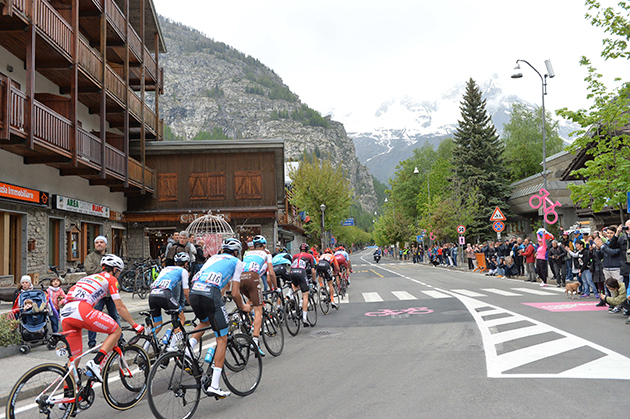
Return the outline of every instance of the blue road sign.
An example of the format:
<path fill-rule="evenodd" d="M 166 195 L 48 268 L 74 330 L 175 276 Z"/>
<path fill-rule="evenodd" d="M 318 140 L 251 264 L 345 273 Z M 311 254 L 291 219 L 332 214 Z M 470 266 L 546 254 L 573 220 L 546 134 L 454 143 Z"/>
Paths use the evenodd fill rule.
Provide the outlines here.
<path fill-rule="evenodd" d="M 342 226 L 353 226 L 354 224 L 354 219 L 352 218 L 348 218 L 350 219 L 346 219 L 343 223 L 342 221 Z"/>

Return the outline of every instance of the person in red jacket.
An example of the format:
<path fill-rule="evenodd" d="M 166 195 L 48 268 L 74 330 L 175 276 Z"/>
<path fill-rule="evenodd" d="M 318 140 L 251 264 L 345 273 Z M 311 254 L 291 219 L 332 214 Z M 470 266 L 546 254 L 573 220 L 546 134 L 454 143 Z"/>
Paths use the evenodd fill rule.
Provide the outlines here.
<path fill-rule="evenodd" d="M 521 251 L 521 255 L 525 257 L 526 267 L 526 271 L 529 278 L 524 282 L 536 282 L 535 261 L 536 254 L 535 249 L 529 238 L 525 238 L 523 243 L 525 247 L 525 251 Z"/>

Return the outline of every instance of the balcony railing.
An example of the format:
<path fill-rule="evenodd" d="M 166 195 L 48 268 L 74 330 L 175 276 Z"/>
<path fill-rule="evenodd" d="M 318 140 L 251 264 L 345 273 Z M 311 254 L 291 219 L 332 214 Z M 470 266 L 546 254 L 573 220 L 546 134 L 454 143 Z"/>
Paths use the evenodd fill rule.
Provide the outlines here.
<path fill-rule="evenodd" d="M 129 158 L 129 180 L 137 186 L 142 186 L 142 166 L 139 162 L 132 158 Z M 155 174 L 154 170 L 145 167 L 145 176 L 144 180 L 145 186 L 149 189 L 154 190 L 155 180 Z"/>
<path fill-rule="evenodd" d="M 139 61 L 141 60 L 142 43 L 140 38 L 131 25 L 130 24 L 129 31 L 129 37 L 128 42 L 130 49 Z"/>
<path fill-rule="evenodd" d="M 26 7 L 26 0 L 13 0 L 13 5 L 15 8 L 16 9 L 23 14 L 25 13 Z"/>
<path fill-rule="evenodd" d="M 154 55 L 151 55 L 149 51 L 145 46 L 145 57 L 144 55 L 145 61 L 145 67 L 147 71 L 153 80 L 158 81 L 157 76 L 158 75 L 157 68 L 157 64 L 153 56 Z"/>
<path fill-rule="evenodd" d="M 109 144 L 106 144 L 105 155 L 105 165 L 106 169 L 110 171 L 115 175 L 124 179 L 125 169 L 125 154 L 121 151 L 117 149 Z"/>
<path fill-rule="evenodd" d="M 153 132 L 153 133 L 157 134 L 157 116 L 153 110 L 148 107 L 145 102 L 145 113 L 144 115 L 146 124 Z"/>
<path fill-rule="evenodd" d="M 108 65 L 106 68 L 106 75 L 105 79 L 106 85 L 107 90 L 120 102 L 121 106 L 124 106 L 125 100 L 125 94 L 124 96 L 125 88 L 125 84 L 121 77 L 110 67 Z"/>
<path fill-rule="evenodd" d="M 86 131 L 82 128 L 78 128 L 77 149 L 77 155 L 80 157 L 97 166 L 102 165 L 102 143 L 100 138 Z"/>
<path fill-rule="evenodd" d="M 10 127 L 20 135 L 24 137 L 26 133 L 25 118 L 25 110 L 27 102 L 26 94 L 14 86 L 10 86 L 10 110 L 9 108 L 10 117 L 9 115 Z"/>
<path fill-rule="evenodd" d="M 33 134 L 34 138 L 45 144 L 50 145 L 70 153 L 71 134 L 72 122 L 52 110 L 39 102 L 35 100 L 34 107 L 34 115 L 32 116 Z"/>
<path fill-rule="evenodd" d="M 113 0 L 106 0 L 106 15 L 109 21 L 114 29 L 118 34 L 123 41 L 125 41 L 125 22 L 126 20 L 124 15 Z"/>
<path fill-rule="evenodd" d="M 142 103 L 140 98 L 130 87 L 129 89 L 129 110 L 139 121 L 141 117 L 141 115 Z"/>
<path fill-rule="evenodd" d="M 80 40 L 78 52 L 78 63 L 87 73 L 93 77 L 98 84 L 100 84 L 102 77 L 102 58 L 98 52 L 91 47 L 86 39 L 82 36 L 80 36 Z"/>
<path fill-rule="evenodd" d="M 36 26 L 57 46 L 66 54 L 69 59 L 72 57 L 72 45 L 73 29 L 46 0 L 34 0 L 34 18 Z"/>

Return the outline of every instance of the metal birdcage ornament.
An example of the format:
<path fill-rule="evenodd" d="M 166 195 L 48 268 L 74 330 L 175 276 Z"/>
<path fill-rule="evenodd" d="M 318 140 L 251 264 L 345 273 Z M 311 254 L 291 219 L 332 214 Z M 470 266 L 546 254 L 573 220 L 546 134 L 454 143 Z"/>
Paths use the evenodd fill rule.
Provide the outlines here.
<path fill-rule="evenodd" d="M 203 239 L 204 256 L 208 257 L 217 253 L 221 244 L 225 239 L 235 237 L 235 234 L 231 226 L 225 220 L 221 215 L 213 215 L 209 210 L 208 214 L 202 216 L 194 220 L 185 230 L 188 233 L 191 240 L 198 242 Z"/>

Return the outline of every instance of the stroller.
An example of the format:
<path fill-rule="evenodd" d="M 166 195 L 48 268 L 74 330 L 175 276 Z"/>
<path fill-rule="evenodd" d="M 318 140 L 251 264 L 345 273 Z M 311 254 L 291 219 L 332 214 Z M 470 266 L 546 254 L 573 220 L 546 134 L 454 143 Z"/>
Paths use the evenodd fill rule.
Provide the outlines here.
<path fill-rule="evenodd" d="M 29 353 L 33 344 L 46 344 L 48 349 L 55 349 L 50 340 L 52 328 L 51 323 L 49 318 L 50 312 L 46 293 L 42 290 L 28 290 L 19 294 L 19 307 L 24 307 L 24 301 L 31 299 L 33 303 L 33 308 L 28 311 L 21 311 L 19 315 L 20 324 L 19 327 L 23 342 L 20 347 L 20 351 L 23 355 Z"/>

